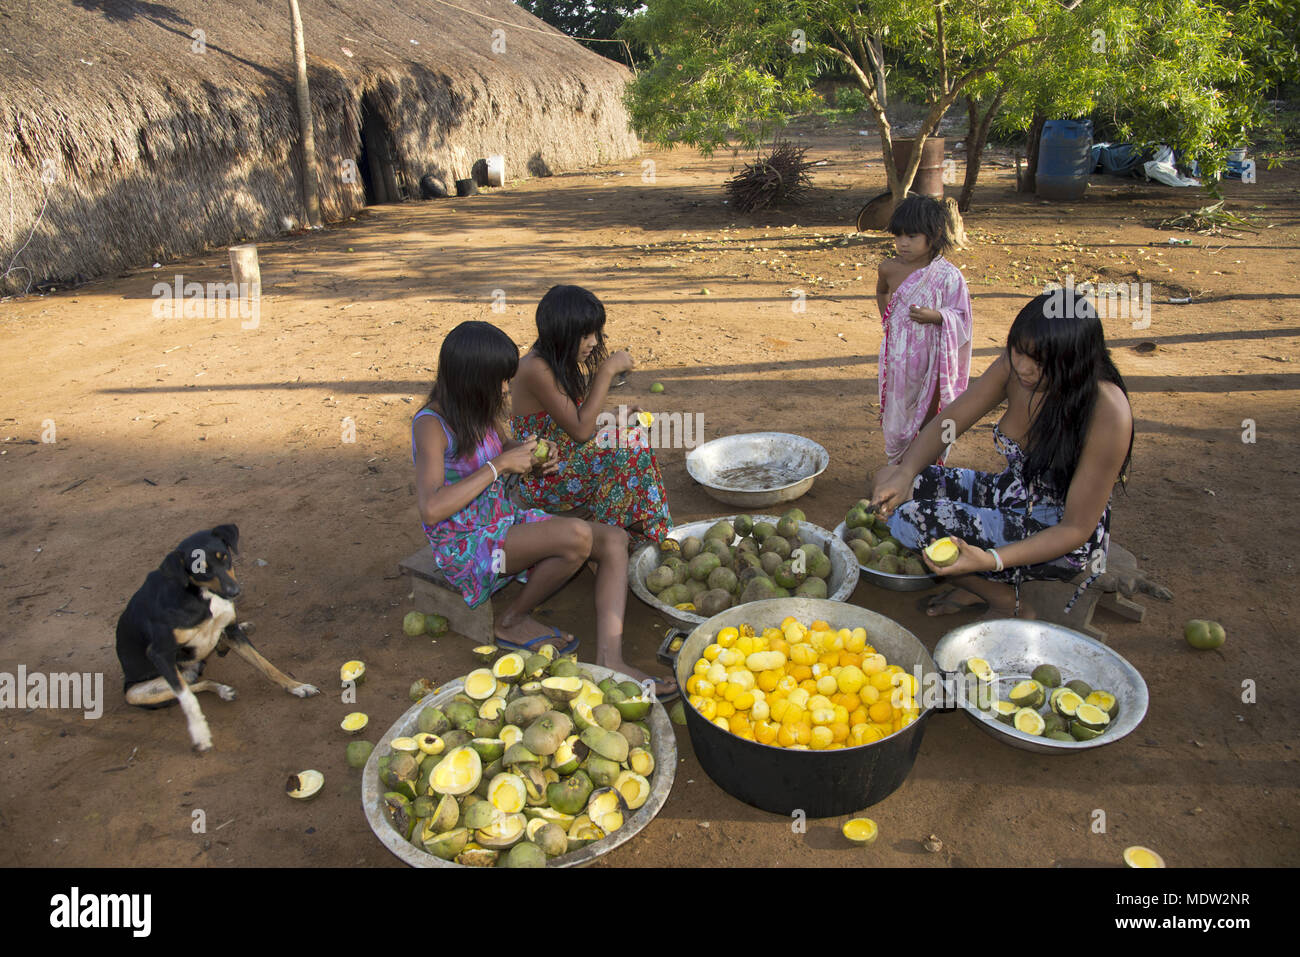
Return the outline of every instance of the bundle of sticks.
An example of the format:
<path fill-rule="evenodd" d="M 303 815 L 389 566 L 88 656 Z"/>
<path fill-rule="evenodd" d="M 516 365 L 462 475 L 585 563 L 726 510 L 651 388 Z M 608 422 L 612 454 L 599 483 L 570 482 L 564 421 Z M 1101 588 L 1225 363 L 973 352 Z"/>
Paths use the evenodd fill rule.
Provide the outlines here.
<path fill-rule="evenodd" d="M 1205 235 L 1221 235 L 1225 229 L 1244 229 L 1257 231 L 1259 227 L 1246 217 L 1224 210 L 1225 201 L 1220 201 L 1200 208 L 1192 212 L 1165 220 L 1160 223 L 1160 228 L 1171 228 L 1191 231 Z"/>
<path fill-rule="evenodd" d="M 766 157 L 759 157 L 726 183 L 732 206 L 744 213 L 778 206 L 787 202 L 798 202 L 811 181 L 807 171 L 815 164 L 804 161 L 806 147 L 798 147 L 789 142 L 776 142 Z"/>

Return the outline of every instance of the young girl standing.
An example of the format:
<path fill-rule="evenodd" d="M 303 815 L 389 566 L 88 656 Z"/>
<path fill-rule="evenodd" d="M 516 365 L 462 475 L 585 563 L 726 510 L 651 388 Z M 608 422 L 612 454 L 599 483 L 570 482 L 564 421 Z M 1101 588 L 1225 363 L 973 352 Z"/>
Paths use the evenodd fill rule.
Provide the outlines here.
<path fill-rule="evenodd" d="M 531 613 L 539 603 L 569 580 L 590 559 L 596 562 L 596 603 L 597 663 L 641 680 L 647 677 L 622 660 L 622 632 L 627 590 L 627 536 L 620 527 L 553 516 L 537 509 L 515 509 L 500 480 L 506 475 L 532 472 L 535 440 L 505 441 L 504 413 L 511 380 L 518 368 L 518 347 L 502 331 L 485 322 L 465 322 L 453 329 L 441 346 L 437 376 L 425 405 L 412 420 L 412 443 L 420 517 L 440 571 L 474 608 L 515 578 L 527 583 L 512 603 L 496 617 L 496 643 L 510 648 L 533 650 L 550 641 L 563 654 L 577 647 L 577 639 L 536 622 Z M 671 694 L 676 688 L 668 681 L 659 695 Z"/>
<path fill-rule="evenodd" d="M 880 415 L 888 462 L 896 465 L 921 429 L 967 388 L 971 356 L 972 318 L 969 294 L 962 272 L 943 257 L 961 235 L 960 220 L 955 210 L 930 197 L 910 196 L 895 209 L 888 228 L 895 236 L 897 257 L 881 261 L 876 292 L 884 329 L 879 364 Z M 940 455 L 939 464 L 945 460 L 946 450 Z"/>
<path fill-rule="evenodd" d="M 653 451 L 646 442 L 625 441 L 626 436 L 596 437 L 597 422 L 613 377 L 634 367 L 632 357 L 625 351 L 607 355 L 604 338 L 605 308 L 596 296 L 581 287 L 560 284 L 547 291 L 536 311 L 537 341 L 520 361 L 517 375 L 511 385 L 513 413 L 512 426 L 516 435 L 532 434 L 553 444 L 560 466 L 553 472 L 524 476 L 520 488 L 526 504 L 558 511 L 586 506 L 598 521 L 626 529 L 640 541 L 664 542 L 672 525 L 661 474 Z"/>

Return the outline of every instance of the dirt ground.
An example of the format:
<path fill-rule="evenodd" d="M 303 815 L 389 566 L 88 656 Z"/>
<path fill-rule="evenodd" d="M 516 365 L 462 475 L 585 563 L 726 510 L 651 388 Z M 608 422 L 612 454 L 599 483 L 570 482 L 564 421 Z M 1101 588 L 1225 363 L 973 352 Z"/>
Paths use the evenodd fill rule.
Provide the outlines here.
<path fill-rule="evenodd" d="M 764 429 L 801 432 L 829 449 L 831 466 L 799 504 L 819 525 L 834 526 L 884 459 L 875 406 L 880 323 L 873 297 L 877 262 L 892 249 L 888 236 L 852 234 L 855 211 L 885 183 L 876 140 L 852 129 L 803 127 L 817 187 L 806 206 L 747 217 L 721 203 L 733 157 L 650 150 L 636 160 L 451 200 L 376 208 L 352 223 L 260 244 L 265 299 L 257 329 L 242 329 L 239 318 L 154 318 L 154 282 L 227 280 L 225 250 L 50 295 L 0 304 L 3 357 L 0 671 L 102 671 L 107 701 L 99 721 L 58 710 L 0 711 L 0 865 L 400 865 L 370 833 L 359 806 L 360 774 L 345 767 L 338 665 L 359 656 L 370 669 L 356 707 L 371 714 L 372 741 L 407 707 L 406 690 L 416 676 L 445 681 L 475 666 L 464 638 L 406 638 L 400 623 L 411 602 L 396 562 L 423 544 L 413 498 L 408 422 L 429 388 L 441 337 L 464 319 L 492 320 L 526 348 L 537 298 L 555 282 L 586 284 L 606 301 L 612 346 L 631 349 L 639 365 L 614 400 L 704 416 L 706 437 Z M 1016 310 L 1054 276 L 1154 283 L 1150 329 L 1108 319 L 1108 341 L 1130 391 L 1138 429 L 1129 492 L 1115 495 L 1112 534 L 1175 599 L 1149 600 L 1140 625 L 1098 615 L 1113 647 L 1142 671 L 1152 694 L 1146 722 L 1126 740 L 1083 755 L 1048 759 L 1000 745 L 960 715 L 933 715 L 906 785 L 871 810 L 882 836 L 866 855 L 841 841 L 838 818 L 810 822 L 806 832 L 727 796 L 699 768 L 684 727 L 676 729 L 681 759 L 669 802 L 641 835 L 604 859 L 605 865 L 724 866 L 736 865 L 1115 866 L 1130 843 L 1155 847 L 1172 866 L 1296 865 L 1300 858 L 1293 588 L 1300 531 L 1297 404 L 1300 387 L 1300 178 L 1294 168 L 1260 172 L 1257 185 L 1226 184 L 1231 203 L 1270 228 L 1216 239 L 1157 228 L 1159 221 L 1202 204 L 1200 191 L 1095 179 L 1086 201 L 1065 205 L 1016 194 L 1009 162 L 994 155 L 966 221 L 974 244 L 956 255 L 974 294 L 976 374 L 995 359 Z M 325 692 L 305 701 L 284 694 L 231 655 L 207 670 L 240 690 L 233 704 L 202 695 L 216 750 L 194 756 L 178 709 L 144 712 L 123 703 L 112 635 L 116 617 L 149 570 L 187 534 L 226 521 L 241 528 L 241 611 L 269 659 Z M 971 616 L 929 620 L 904 596 L 860 582 L 852 600 L 900 621 L 928 646 Z M 687 477 L 681 448 L 660 453 L 676 521 L 729 514 Z M 579 635 L 592 655 L 592 578 L 585 572 L 541 612 Z M 631 596 L 625 635 L 631 661 L 652 669 L 664 622 Z M 1195 616 L 1220 619 L 1230 638 L 1218 652 L 1193 652 L 1181 638 L 1182 622 Z M 997 469 L 988 419 L 958 443 L 955 464 Z M 326 773 L 324 795 L 301 805 L 281 792 L 287 774 L 310 766 Z M 793 289 L 806 291 L 806 312 L 791 311 Z M 1256 703 L 1243 703 L 1243 682 L 1254 682 Z M 938 854 L 922 849 L 931 833 L 943 841 Z"/>

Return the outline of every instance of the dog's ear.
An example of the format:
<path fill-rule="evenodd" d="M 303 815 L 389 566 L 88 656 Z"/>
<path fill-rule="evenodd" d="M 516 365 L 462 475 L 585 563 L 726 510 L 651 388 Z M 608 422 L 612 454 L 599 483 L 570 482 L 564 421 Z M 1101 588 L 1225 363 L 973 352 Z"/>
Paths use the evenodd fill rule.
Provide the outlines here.
<path fill-rule="evenodd" d="M 166 578 L 184 586 L 188 585 L 189 577 L 185 554 L 181 550 L 177 549 L 168 554 L 158 568 Z"/>
<path fill-rule="evenodd" d="M 233 524 L 224 524 L 216 527 L 211 530 L 211 534 L 225 543 L 232 553 L 238 554 L 238 544 L 239 532 L 237 526 Z"/>

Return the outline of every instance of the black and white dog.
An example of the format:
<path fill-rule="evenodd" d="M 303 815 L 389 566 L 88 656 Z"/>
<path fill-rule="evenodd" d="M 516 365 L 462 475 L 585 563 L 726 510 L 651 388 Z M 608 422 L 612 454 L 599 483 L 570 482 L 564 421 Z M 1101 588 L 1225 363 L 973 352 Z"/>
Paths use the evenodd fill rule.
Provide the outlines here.
<path fill-rule="evenodd" d="M 125 696 L 128 704 L 152 708 L 180 701 L 193 746 L 199 753 L 212 748 L 211 733 L 194 693 L 212 690 L 224 701 L 235 700 L 236 692 L 231 686 L 200 678 L 210 654 L 224 655 L 231 649 L 278 685 L 299 698 L 319 694 L 317 688 L 286 675 L 264 658 L 249 641 L 245 626 L 237 624 L 233 601 L 241 592 L 233 567 L 239 532 L 234 524 L 226 524 L 189 536 L 151 572 L 119 618 L 116 630 L 116 651 L 124 673 Z"/>

